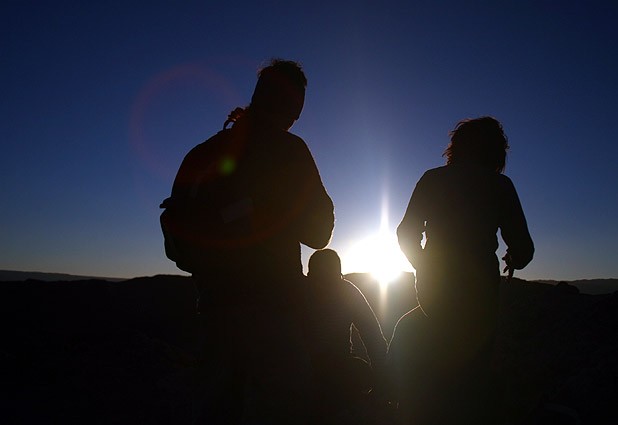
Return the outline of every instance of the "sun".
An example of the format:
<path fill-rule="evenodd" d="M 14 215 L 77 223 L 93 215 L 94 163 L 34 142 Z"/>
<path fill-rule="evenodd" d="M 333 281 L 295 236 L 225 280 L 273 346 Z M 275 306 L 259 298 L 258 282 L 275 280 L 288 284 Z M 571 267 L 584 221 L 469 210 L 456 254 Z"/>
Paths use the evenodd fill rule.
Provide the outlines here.
<path fill-rule="evenodd" d="M 393 281 L 405 271 L 413 271 L 412 267 L 403 254 L 400 249 L 395 235 L 382 229 L 380 232 L 353 243 L 350 248 L 342 252 L 342 266 L 344 273 L 363 272 L 369 272 L 377 279 L 381 286 L 385 286 Z"/>

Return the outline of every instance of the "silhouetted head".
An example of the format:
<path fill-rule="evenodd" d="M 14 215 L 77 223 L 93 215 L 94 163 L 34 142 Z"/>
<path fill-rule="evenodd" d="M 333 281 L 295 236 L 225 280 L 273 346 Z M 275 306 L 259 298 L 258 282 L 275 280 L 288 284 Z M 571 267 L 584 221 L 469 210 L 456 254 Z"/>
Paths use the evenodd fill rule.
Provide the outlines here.
<path fill-rule="evenodd" d="M 340 279 L 342 277 L 341 268 L 341 263 L 340 258 L 334 249 L 322 249 L 314 252 L 309 259 L 308 266 L 308 277 L 313 279 L 324 280 Z"/>
<path fill-rule="evenodd" d="M 492 170 L 498 173 L 503 172 L 506 164 L 506 156 L 509 146 L 507 137 L 500 122 L 492 117 L 486 116 L 474 119 L 466 119 L 459 122 L 454 129 L 449 134 L 450 138 L 450 142 L 443 155 L 447 158 L 447 164 L 464 163 L 473 163 Z"/>
<path fill-rule="evenodd" d="M 307 82 L 305 75 L 299 63 L 292 61 L 273 59 L 269 65 L 259 71 L 258 79 L 249 108 L 257 116 L 264 117 L 278 127 L 288 130 L 299 117 L 303 107 Z"/>

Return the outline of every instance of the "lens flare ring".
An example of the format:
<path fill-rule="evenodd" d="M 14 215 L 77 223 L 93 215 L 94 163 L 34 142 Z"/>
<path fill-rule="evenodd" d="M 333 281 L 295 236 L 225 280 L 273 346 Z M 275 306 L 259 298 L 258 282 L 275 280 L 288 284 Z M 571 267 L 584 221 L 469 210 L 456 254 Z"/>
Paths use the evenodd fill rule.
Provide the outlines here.
<path fill-rule="evenodd" d="M 156 128 L 161 125 L 161 118 L 155 111 L 155 105 L 159 103 L 165 104 L 168 96 L 172 96 L 187 89 L 203 91 L 205 100 L 210 101 L 215 100 L 226 105 L 222 107 L 222 115 L 221 124 L 224 120 L 224 113 L 229 106 L 239 101 L 238 91 L 234 88 L 230 80 L 204 65 L 188 63 L 178 65 L 154 75 L 141 87 L 132 104 L 129 120 L 129 143 L 132 150 L 136 154 L 138 161 L 154 174 L 167 178 L 170 172 L 174 172 L 179 164 L 168 164 L 167 160 L 169 156 L 163 148 L 158 147 L 152 135 L 157 133 Z"/>

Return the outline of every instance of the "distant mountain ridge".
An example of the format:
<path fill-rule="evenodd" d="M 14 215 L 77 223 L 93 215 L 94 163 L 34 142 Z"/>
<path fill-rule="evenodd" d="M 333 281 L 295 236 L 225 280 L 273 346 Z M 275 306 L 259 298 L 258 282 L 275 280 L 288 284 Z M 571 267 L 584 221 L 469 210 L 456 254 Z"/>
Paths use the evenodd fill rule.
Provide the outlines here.
<path fill-rule="evenodd" d="M 92 280 L 101 280 L 115 282 L 123 281 L 129 279 L 111 277 L 89 276 L 75 275 L 60 273 L 54 273 L 29 271 L 0 270 L 0 282 L 13 281 L 13 282 L 29 280 L 30 279 L 44 281 L 69 281 Z"/>
<path fill-rule="evenodd" d="M 133 279 L 132 278 L 126 278 L 76 275 L 61 273 L 55 273 L 28 271 L 0 270 L 0 282 L 6 282 L 10 281 L 17 282 L 31 279 L 36 280 L 53 282 L 60 281 L 100 280 L 112 282 L 119 282 Z M 580 279 L 567 281 L 547 279 L 542 279 L 528 280 L 531 282 L 536 282 L 553 285 L 563 282 L 578 288 L 581 293 L 595 295 L 612 293 L 618 290 L 618 278 L 605 278 L 601 279 Z M 350 273 L 344 276 L 353 281 L 360 281 L 375 280 L 370 273 Z M 409 272 L 405 272 L 398 280 L 408 280 L 413 279 L 413 274 Z"/>
<path fill-rule="evenodd" d="M 566 281 L 561 280 L 541 279 L 528 280 L 516 278 L 520 281 L 531 282 L 536 282 L 555 286 L 561 283 L 565 283 L 578 289 L 580 293 L 593 295 L 610 294 L 618 291 L 618 278 L 592 279 L 582 279 Z M 363 289 L 366 285 L 366 282 L 375 280 L 370 273 L 350 273 L 343 276 L 357 284 L 363 283 Z M 396 280 L 398 281 L 414 283 L 414 278 L 413 273 L 409 272 L 405 272 Z"/>
<path fill-rule="evenodd" d="M 562 282 L 564 282 L 570 285 L 577 287 L 581 293 L 595 295 L 612 293 L 618 290 L 618 279 L 614 278 L 607 278 L 605 279 L 582 279 L 570 281 L 546 280 L 533 280 L 536 282 L 556 285 Z"/>

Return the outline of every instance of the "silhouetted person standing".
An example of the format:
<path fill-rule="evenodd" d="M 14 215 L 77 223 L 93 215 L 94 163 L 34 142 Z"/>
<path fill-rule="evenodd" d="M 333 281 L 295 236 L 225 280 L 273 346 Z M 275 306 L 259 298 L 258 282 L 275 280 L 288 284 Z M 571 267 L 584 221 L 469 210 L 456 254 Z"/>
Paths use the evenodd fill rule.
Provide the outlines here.
<path fill-rule="evenodd" d="M 390 361 L 398 384 L 402 409 L 420 423 L 482 423 L 483 416 L 474 416 L 492 406 L 476 410 L 483 399 L 479 389 L 487 371 L 489 351 L 495 329 L 499 303 L 500 268 L 496 252 L 498 245 L 497 235 L 498 229 L 507 246 L 506 263 L 509 270 L 523 268 L 532 260 L 534 249 L 522 208 L 513 184 L 503 173 L 509 146 L 501 124 L 491 116 L 460 121 L 450 134 L 451 141 L 444 154 L 448 160 L 446 165 L 426 172 L 417 184 L 397 233 L 401 249 L 416 270 L 416 292 L 420 307 L 404 315 L 397 324 L 389 351 Z"/>
<path fill-rule="evenodd" d="M 298 63 L 275 59 L 261 71 L 249 106 L 232 111 L 220 132 L 188 153 L 179 169 L 172 191 L 172 199 L 188 200 L 200 218 L 187 225 L 184 250 L 191 251 L 185 264 L 178 264 L 192 272 L 200 292 L 199 309 L 205 328 L 203 333 L 204 395 L 197 422 L 210 424 L 247 422 L 266 423 L 302 423 L 308 362 L 299 329 L 303 280 L 300 243 L 315 249 L 322 248 L 329 242 L 334 224 L 333 204 L 324 187 L 312 156 L 304 141 L 288 131 L 301 114 L 307 80 Z"/>
<path fill-rule="evenodd" d="M 308 265 L 308 308 L 306 320 L 306 327 L 315 378 L 315 409 L 313 423 L 332 424 L 358 423 L 359 418 L 364 418 L 363 404 L 368 402 L 366 395 L 369 390 L 375 386 L 376 378 L 385 372 L 386 342 L 379 323 L 371 307 L 362 293 L 353 283 L 343 278 L 340 259 L 337 253 L 329 248 L 316 251 L 310 258 Z M 351 354 L 351 334 L 352 326 L 356 327 L 366 349 L 371 364 Z"/>

